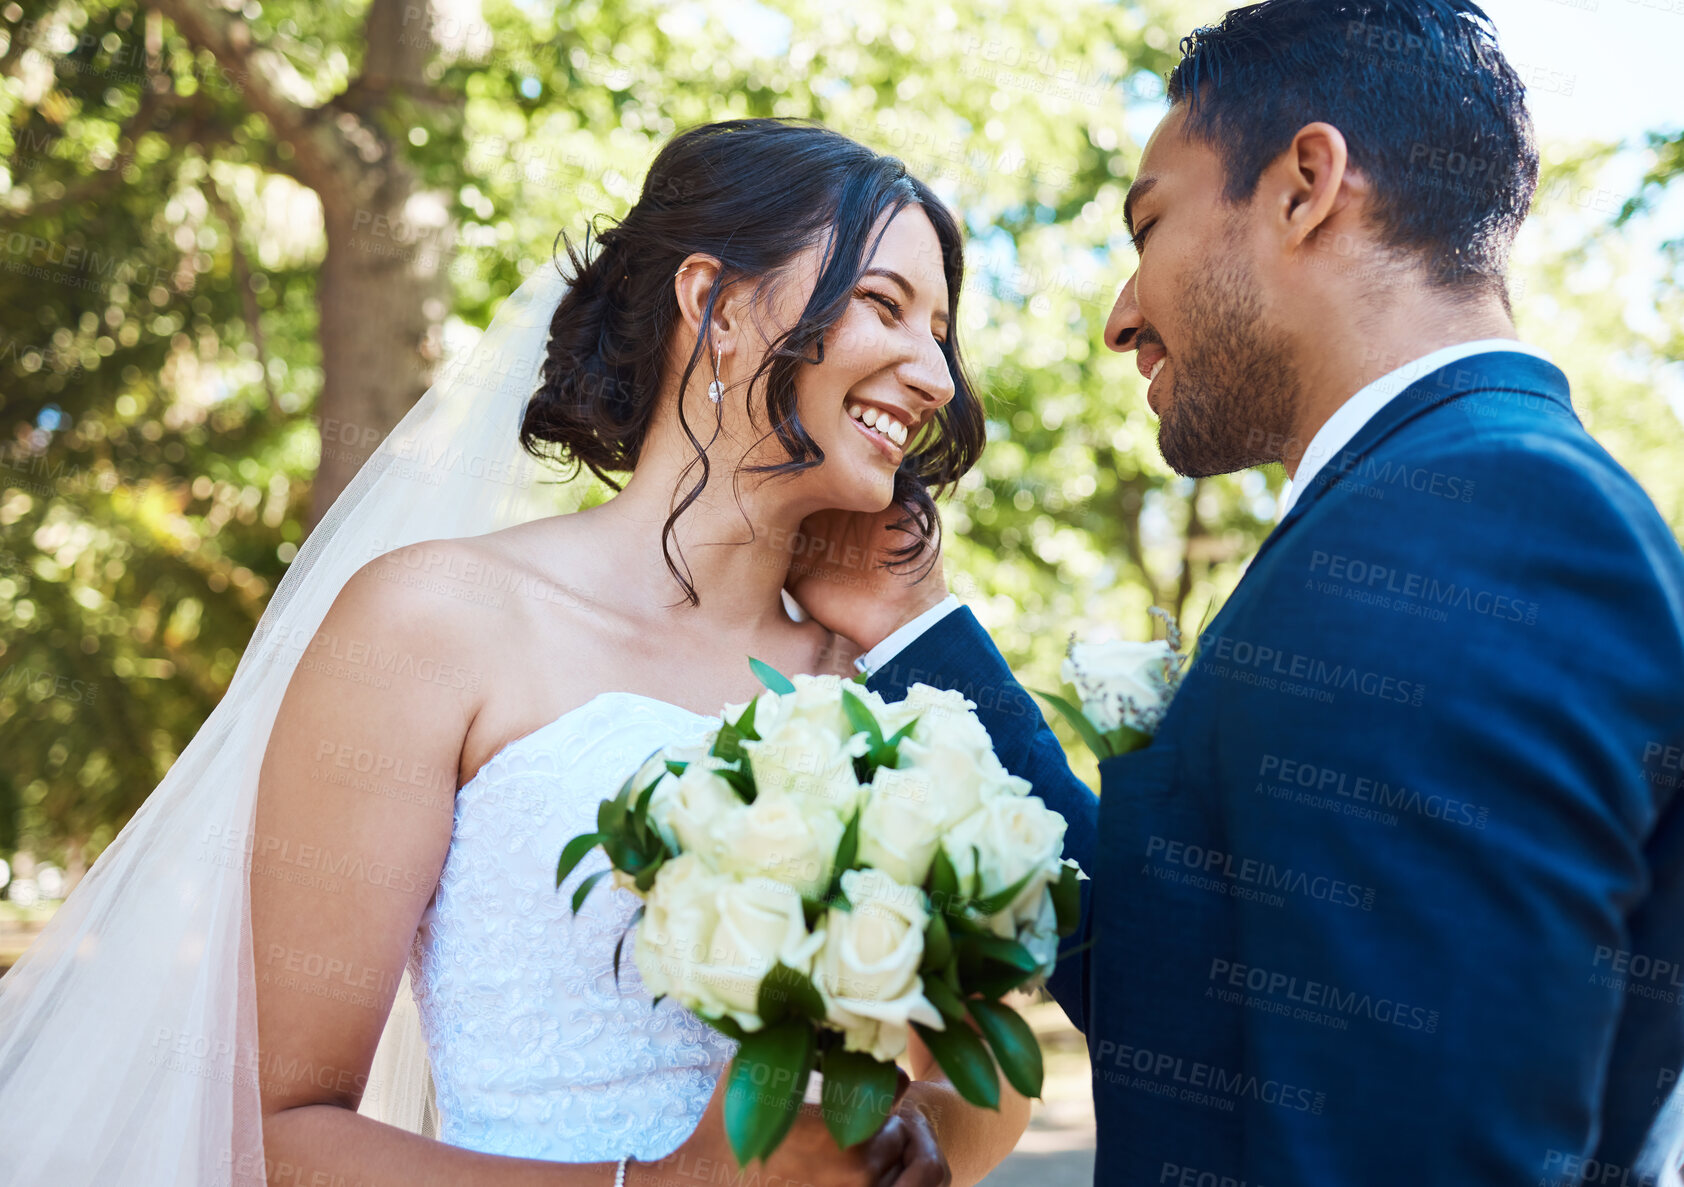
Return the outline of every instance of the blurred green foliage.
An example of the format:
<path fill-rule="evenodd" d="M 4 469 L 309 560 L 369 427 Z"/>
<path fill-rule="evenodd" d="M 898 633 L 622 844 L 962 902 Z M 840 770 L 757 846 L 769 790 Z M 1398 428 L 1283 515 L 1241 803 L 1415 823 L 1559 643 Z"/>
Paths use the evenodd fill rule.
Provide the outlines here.
<path fill-rule="evenodd" d="M 1098 329 L 1132 263 L 1120 206 L 1182 33 L 1213 6 L 1169 0 L 1070 5 L 1051 0 L 981 0 L 962 9 L 923 0 L 729 5 L 603 0 L 540 7 L 490 0 L 471 24 L 400 4 L 397 35 L 434 42 L 426 96 L 384 91 L 363 74 L 369 6 L 249 0 L 241 13 L 261 51 L 284 64 L 299 103 L 354 103 L 446 206 L 444 227 L 370 226 L 363 250 L 434 253 L 451 280 L 454 317 L 480 327 L 564 228 L 577 239 L 593 215 L 624 212 L 663 139 L 690 124 L 737 115 L 809 116 L 905 160 L 960 211 L 971 239 L 961 326 L 972 367 L 990 396 L 989 450 L 947 511 L 954 581 L 1033 684 L 1052 685 L 1067 633 L 1105 626 L 1143 635 L 1154 603 L 1196 625 L 1225 597 L 1272 522 L 1279 469 L 1190 482 L 1166 469 L 1133 364 L 1102 349 Z M 292 148 L 246 100 L 240 62 L 220 62 L 135 0 L 15 0 L 0 9 L 0 216 L 0 855 L 22 846 L 73 865 L 101 850 L 165 772 L 222 694 L 265 601 L 303 538 L 320 443 L 313 414 L 322 382 L 316 291 L 324 247 L 320 204 L 291 169 Z M 1651 378 L 1684 344 L 1676 294 L 1651 293 L 1644 324 L 1611 280 L 1626 268 L 1627 234 L 1571 196 L 1607 159 L 1596 147 L 1552 163 L 1538 217 L 1517 259 L 1516 305 L 1522 333 L 1545 345 L 1572 376 L 1586 420 L 1684 530 L 1684 432 Z M 1677 139 L 1656 138 L 1653 174 L 1625 226 L 1678 169 Z"/>

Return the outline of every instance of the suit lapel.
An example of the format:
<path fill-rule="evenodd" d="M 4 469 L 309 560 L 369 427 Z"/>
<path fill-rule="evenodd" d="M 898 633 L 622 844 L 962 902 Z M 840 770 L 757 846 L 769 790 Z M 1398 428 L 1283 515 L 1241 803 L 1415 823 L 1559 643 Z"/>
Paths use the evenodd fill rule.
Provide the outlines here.
<path fill-rule="evenodd" d="M 1298 497 L 1289 513 L 1264 541 L 1252 561 L 1252 565 L 1315 504 L 1401 427 L 1457 400 L 1482 393 L 1509 393 L 1545 400 L 1573 416 L 1567 378 L 1556 366 L 1536 356 L 1510 351 L 1496 351 L 1467 358 L 1426 375 L 1397 394 L 1371 417 L 1340 452 L 1328 460 Z"/>

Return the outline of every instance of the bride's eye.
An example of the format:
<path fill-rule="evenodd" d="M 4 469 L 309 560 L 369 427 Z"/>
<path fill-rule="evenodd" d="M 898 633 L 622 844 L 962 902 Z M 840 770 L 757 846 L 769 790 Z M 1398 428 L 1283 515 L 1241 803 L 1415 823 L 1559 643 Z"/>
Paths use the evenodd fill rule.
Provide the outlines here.
<path fill-rule="evenodd" d="M 891 298 L 883 294 L 863 289 L 856 290 L 856 296 L 875 302 L 889 313 L 894 320 L 899 320 L 902 313 L 902 307 Z"/>

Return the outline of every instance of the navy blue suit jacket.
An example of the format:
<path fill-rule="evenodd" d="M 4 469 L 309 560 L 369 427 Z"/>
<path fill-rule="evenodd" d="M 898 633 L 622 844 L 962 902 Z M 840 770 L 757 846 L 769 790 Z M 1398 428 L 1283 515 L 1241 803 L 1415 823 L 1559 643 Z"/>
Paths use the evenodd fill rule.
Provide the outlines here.
<path fill-rule="evenodd" d="M 1422 378 L 1382 408 L 1304 490 L 1201 639 L 1197 658 L 1151 747 L 1102 762 L 1102 808 L 1074 777 L 1038 710 L 968 610 L 952 613 L 872 678 L 886 696 L 918 681 L 960 689 L 976 701 L 1004 762 L 1071 820 L 1066 849 L 1093 877 L 1086 916 L 1094 947 L 1063 963 L 1050 989 L 1088 1038 L 1098 1115 L 1098 1182 L 1408 1185 L 1576 1183 L 1585 1163 L 1629 1169 L 1684 1057 L 1684 773 L 1684 555 L 1645 494 L 1581 427 L 1560 370 L 1528 355 L 1483 353 Z"/>

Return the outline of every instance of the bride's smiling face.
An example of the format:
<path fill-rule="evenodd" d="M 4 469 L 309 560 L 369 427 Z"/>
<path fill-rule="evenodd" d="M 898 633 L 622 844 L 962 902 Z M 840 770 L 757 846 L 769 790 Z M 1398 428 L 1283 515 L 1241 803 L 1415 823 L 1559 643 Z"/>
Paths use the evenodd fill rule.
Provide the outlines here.
<path fill-rule="evenodd" d="M 943 406 L 955 397 L 955 382 L 943 347 L 949 335 L 949 296 L 937 232 L 919 205 L 909 205 L 882 218 L 867 241 L 876 243 L 840 317 L 824 334 L 823 362 L 798 366 L 795 383 L 797 414 L 808 435 L 823 453 L 823 463 L 787 476 L 771 476 L 764 494 L 794 502 L 801 514 L 827 509 L 879 512 L 891 503 L 896 471 Z M 802 252 L 785 271 L 733 350 L 724 369 L 729 395 L 746 411 L 744 388 L 773 340 L 799 318 L 818 281 L 822 248 Z M 747 437 L 755 443 L 743 461 L 746 466 L 776 464 L 789 458 L 776 435 L 760 439 L 768 428 L 760 415 Z"/>

